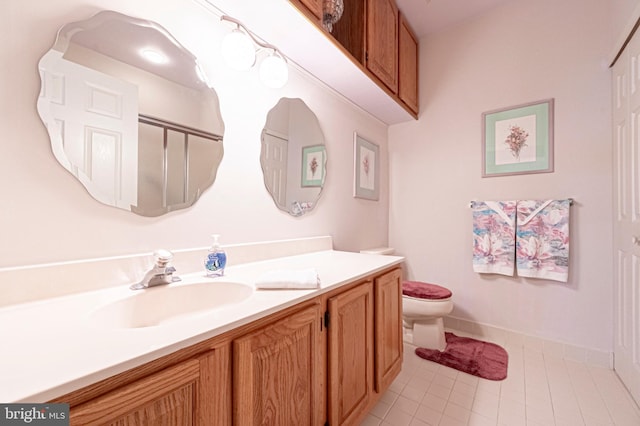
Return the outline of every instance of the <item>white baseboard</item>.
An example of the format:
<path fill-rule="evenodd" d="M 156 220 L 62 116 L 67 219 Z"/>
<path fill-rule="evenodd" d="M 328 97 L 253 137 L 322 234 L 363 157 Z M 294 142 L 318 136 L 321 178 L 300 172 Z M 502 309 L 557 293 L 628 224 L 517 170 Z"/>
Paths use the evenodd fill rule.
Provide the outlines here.
<path fill-rule="evenodd" d="M 512 348 L 521 348 L 538 352 L 547 356 L 579 362 L 594 366 L 613 369 L 613 353 L 604 351 L 581 347 L 562 342 L 545 339 L 539 337 L 528 335 L 515 331 L 492 326 L 454 317 L 444 317 L 444 325 L 447 330 L 463 332 L 473 336 L 478 336 L 484 340 L 504 346 L 508 350 Z"/>

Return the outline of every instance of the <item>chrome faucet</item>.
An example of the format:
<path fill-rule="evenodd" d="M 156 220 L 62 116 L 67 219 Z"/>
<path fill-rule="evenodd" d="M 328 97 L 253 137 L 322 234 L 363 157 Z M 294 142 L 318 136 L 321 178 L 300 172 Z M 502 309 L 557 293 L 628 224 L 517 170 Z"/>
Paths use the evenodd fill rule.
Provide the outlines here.
<path fill-rule="evenodd" d="M 167 266 L 174 256 L 170 251 L 161 249 L 154 252 L 155 262 L 154 266 L 145 275 L 141 281 L 130 286 L 130 289 L 135 290 L 144 289 L 159 285 L 163 285 L 182 280 L 178 277 L 172 274 L 177 270 L 172 266 Z"/>

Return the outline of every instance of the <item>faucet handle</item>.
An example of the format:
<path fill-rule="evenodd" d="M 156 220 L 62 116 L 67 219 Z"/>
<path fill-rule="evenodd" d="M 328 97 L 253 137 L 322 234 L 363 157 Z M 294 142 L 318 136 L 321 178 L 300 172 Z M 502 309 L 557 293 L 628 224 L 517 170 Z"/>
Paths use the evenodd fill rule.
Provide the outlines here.
<path fill-rule="evenodd" d="M 157 266 L 160 267 L 164 267 L 172 260 L 173 256 L 172 252 L 168 250 L 163 249 L 159 249 L 154 252 L 155 261 Z"/>

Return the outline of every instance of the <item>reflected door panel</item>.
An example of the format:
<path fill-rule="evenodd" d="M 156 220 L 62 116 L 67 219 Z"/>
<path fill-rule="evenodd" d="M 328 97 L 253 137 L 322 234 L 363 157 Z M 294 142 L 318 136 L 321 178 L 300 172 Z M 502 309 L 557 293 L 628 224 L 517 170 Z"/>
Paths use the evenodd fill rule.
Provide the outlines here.
<path fill-rule="evenodd" d="M 122 204 L 121 195 L 121 184 L 127 185 L 137 192 L 137 186 L 135 182 L 121 182 L 120 176 L 122 172 L 121 161 L 120 162 L 122 142 L 121 134 L 109 132 L 102 129 L 97 129 L 87 128 L 85 133 L 86 137 L 85 144 L 87 179 L 95 189 L 96 197 L 103 198 L 106 202 L 117 205 Z M 125 207 L 130 208 L 130 200 Z"/>
<path fill-rule="evenodd" d="M 50 102 L 49 119 L 57 124 L 51 130 L 63 132 L 63 149 L 70 171 L 87 186 L 94 188 L 96 198 L 102 202 L 128 209 L 137 200 L 137 176 L 138 150 L 135 144 L 122 145 L 122 140 L 137 140 L 138 136 L 137 118 L 138 112 L 138 95 L 136 86 L 127 82 L 63 59 L 58 51 L 49 51 L 41 63 L 43 80 L 51 84 L 50 88 L 45 87 L 41 92 L 39 102 Z"/>
<path fill-rule="evenodd" d="M 271 190 L 272 195 L 278 205 L 287 205 L 286 195 L 287 179 L 287 159 L 288 141 L 285 139 L 270 133 L 263 132 L 263 144 L 262 148 L 265 152 L 264 159 L 264 168 L 265 180 L 269 182 L 267 185 Z"/>
<path fill-rule="evenodd" d="M 155 216 L 191 206 L 213 182 L 222 157 L 222 142 L 224 130 L 217 95 L 210 86 L 195 57 L 163 28 L 154 22 L 130 17 L 111 11 L 102 11 L 87 20 L 69 23 L 61 28 L 53 47 L 41 58 L 39 65 L 42 87 L 37 105 L 39 114 L 49 133 L 53 153 L 61 165 L 81 181 L 91 195 L 99 201 L 146 216 Z M 139 53 L 150 46 L 170 60 L 160 66 L 147 60 Z M 204 155 L 198 150 L 191 154 L 194 138 L 201 137 L 210 142 Z M 146 125 L 140 117 L 153 117 L 152 123 L 161 123 L 159 132 Z M 196 161 L 190 161 L 197 155 L 203 155 Z"/>

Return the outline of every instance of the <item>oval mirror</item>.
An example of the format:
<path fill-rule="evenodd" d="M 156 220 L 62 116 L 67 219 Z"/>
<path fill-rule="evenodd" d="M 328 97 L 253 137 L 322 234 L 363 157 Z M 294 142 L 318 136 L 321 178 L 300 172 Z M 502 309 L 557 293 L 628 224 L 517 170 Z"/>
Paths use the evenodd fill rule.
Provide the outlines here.
<path fill-rule="evenodd" d="M 268 113 L 261 140 L 261 163 L 265 185 L 278 208 L 294 216 L 300 216 L 313 209 L 319 198 L 326 177 L 326 151 L 322 132 L 316 116 L 301 99 L 282 98 Z"/>
<path fill-rule="evenodd" d="M 191 206 L 214 181 L 223 153 L 222 144 L 224 129 L 217 95 L 208 83 L 194 56 L 157 23 L 130 17 L 111 11 L 102 11 L 88 20 L 67 24 L 60 29 L 54 45 L 40 60 L 39 68 L 42 85 L 37 104 L 38 112 L 48 131 L 53 152 L 59 163 L 75 176 L 97 201 L 147 216 L 155 216 Z"/>

